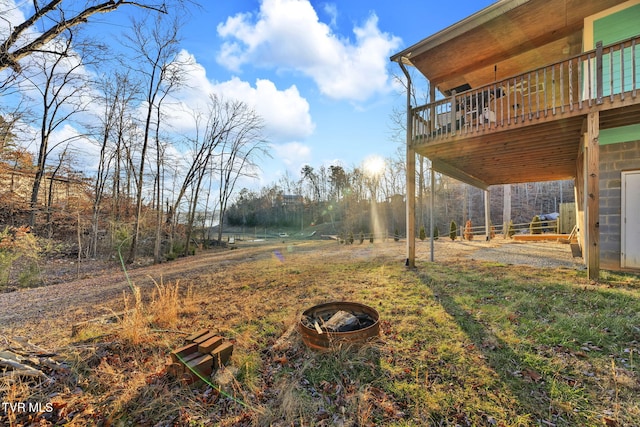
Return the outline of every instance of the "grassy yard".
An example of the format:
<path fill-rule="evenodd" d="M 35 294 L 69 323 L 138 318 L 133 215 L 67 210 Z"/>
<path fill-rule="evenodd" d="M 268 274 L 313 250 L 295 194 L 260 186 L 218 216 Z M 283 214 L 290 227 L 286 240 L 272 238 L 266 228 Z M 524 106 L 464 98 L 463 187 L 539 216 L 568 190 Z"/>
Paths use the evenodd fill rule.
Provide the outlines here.
<path fill-rule="evenodd" d="M 640 284 L 637 276 L 606 273 L 599 284 L 588 283 L 585 272 L 568 269 L 542 269 L 454 258 L 434 263 L 419 260 L 417 270 L 406 270 L 400 255 L 378 250 L 378 245 L 313 244 L 284 245 L 271 256 L 252 258 L 217 271 L 142 289 L 138 301 L 130 294 L 115 305 L 130 311 L 116 324 L 90 326 L 71 339 L 68 330 L 47 331 L 47 341 L 69 368 L 63 372 L 52 373 L 50 382 L 34 382 L 7 377 L 0 380 L 0 397 L 3 402 L 35 401 L 51 403 L 55 411 L 28 414 L 0 412 L 6 425 L 59 425 L 390 426 L 640 426 Z M 338 348 L 328 353 L 316 353 L 306 348 L 295 330 L 301 311 L 313 305 L 334 300 L 357 301 L 374 307 L 380 313 L 381 339 L 358 347 Z M 217 331 L 235 344 L 231 363 L 206 382 L 185 387 L 166 374 L 167 354 L 182 343 L 185 334 L 204 327 Z"/>

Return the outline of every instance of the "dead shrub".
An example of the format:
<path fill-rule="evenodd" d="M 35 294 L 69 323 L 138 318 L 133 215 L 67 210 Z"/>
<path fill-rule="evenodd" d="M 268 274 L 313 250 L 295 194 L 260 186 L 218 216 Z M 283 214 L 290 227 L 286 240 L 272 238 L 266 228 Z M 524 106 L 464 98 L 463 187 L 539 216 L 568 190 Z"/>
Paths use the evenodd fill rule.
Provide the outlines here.
<path fill-rule="evenodd" d="M 124 294 L 124 304 L 125 310 L 121 322 L 122 329 L 121 332 L 121 337 L 132 344 L 136 345 L 141 343 L 149 333 L 148 322 L 144 310 L 140 288 L 134 284 L 130 286 L 133 296 L 133 306 L 131 306 L 131 299 L 128 295 Z"/>
<path fill-rule="evenodd" d="M 153 281 L 155 286 L 152 297 L 152 301 L 150 306 L 151 316 L 155 325 L 165 328 L 172 328 L 177 325 L 179 317 L 179 281 L 176 281 L 174 285 L 168 284 L 165 285 L 161 279 L 160 283 Z"/>

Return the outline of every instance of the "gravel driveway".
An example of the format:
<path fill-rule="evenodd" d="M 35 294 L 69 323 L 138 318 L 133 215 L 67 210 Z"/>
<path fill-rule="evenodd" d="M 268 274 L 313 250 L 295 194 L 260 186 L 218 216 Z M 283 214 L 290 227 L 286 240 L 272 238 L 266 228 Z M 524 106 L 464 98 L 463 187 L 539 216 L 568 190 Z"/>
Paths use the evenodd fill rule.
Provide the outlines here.
<path fill-rule="evenodd" d="M 470 258 L 477 260 L 495 262 L 510 265 L 526 265 L 541 268 L 555 268 L 586 269 L 582 258 L 573 258 L 570 245 L 554 242 L 525 242 L 507 241 L 499 245 L 482 248 L 469 255 Z"/>

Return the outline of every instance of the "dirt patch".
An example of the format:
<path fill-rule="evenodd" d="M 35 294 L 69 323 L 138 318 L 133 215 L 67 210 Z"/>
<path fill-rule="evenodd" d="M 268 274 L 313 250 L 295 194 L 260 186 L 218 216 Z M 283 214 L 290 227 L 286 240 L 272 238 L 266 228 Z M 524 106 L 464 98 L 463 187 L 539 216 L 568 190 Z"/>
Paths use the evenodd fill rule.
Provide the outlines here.
<path fill-rule="evenodd" d="M 332 241 L 298 241 L 292 240 L 283 247 L 282 243 L 244 243 L 237 250 L 211 251 L 157 265 L 137 266 L 126 273 L 119 267 L 99 262 L 85 262 L 80 269 L 69 262 L 63 267 L 55 264 L 45 267 L 45 283 L 58 283 L 48 286 L 0 294 L 0 324 L 7 328 L 29 325 L 41 325 L 58 320 L 69 324 L 121 309 L 124 292 L 129 289 L 129 282 L 142 287 L 153 287 L 153 281 L 192 280 L 203 274 L 213 273 L 250 259 L 267 258 L 289 251 L 321 251 L 318 259 L 327 259 L 333 256 L 352 259 L 387 259 L 401 263 L 406 260 L 406 243 L 390 241 L 371 244 L 340 245 Z M 500 263 L 507 265 L 527 265 L 543 268 L 584 268 L 581 259 L 573 258 L 568 245 L 551 242 L 515 242 L 510 240 L 496 239 L 489 242 L 481 241 L 448 241 L 440 239 L 434 243 L 434 262 L 448 262 L 469 259 Z M 431 260 L 431 246 L 429 241 L 418 241 L 416 245 L 416 261 L 418 266 Z M 74 279 L 77 271 L 82 271 L 83 279 Z"/>

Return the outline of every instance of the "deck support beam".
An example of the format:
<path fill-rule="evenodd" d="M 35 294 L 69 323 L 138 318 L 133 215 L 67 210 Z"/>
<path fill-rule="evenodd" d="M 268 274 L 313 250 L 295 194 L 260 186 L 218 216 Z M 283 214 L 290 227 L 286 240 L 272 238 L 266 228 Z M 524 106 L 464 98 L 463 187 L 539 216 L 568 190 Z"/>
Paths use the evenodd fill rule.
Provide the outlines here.
<path fill-rule="evenodd" d="M 416 199 L 415 192 L 416 156 L 415 152 L 411 146 L 407 144 L 406 155 L 406 188 L 407 194 L 406 198 L 407 208 L 406 216 L 407 222 L 406 226 L 407 242 L 407 255 L 406 266 L 411 268 L 415 267 L 415 205 Z"/>
<path fill-rule="evenodd" d="M 435 229 L 435 172 L 433 168 L 432 164 L 430 164 L 430 261 L 433 262 L 435 261 L 434 253 Z"/>
<path fill-rule="evenodd" d="M 398 59 L 398 64 L 402 70 L 407 80 L 406 91 L 406 228 L 407 256 L 405 265 L 410 268 L 415 268 L 415 208 L 416 196 L 415 192 L 416 182 L 416 153 L 412 145 L 412 123 L 413 125 L 411 100 L 412 86 L 411 76 L 402 62 L 402 59 Z"/>
<path fill-rule="evenodd" d="M 587 129 L 585 137 L 585 158 L 584 167 L 586 168 L 585 173 L 584 191 L 585 205 L 584 209 L 585 215 L 586 234 L 585 239 L 585 261 L 587 265 L 588 276 L 590 280 L 599 280 L 599 254 L 600 250 L 599 237 L 599 144 L 599 112 L 595 111 L 587 114 Z"/>
<path fill-rule="evenodd" d="M 508 237 L 508 232 L 511 219 L 511 184 L 503 184 L 503 235 L 505 239 Z"/>
<path fill-rule="evenodd" d="M 490 209 L 490 189 L 485 189 L 484 192 L 484 199 L 485 221 L 485 240 L 490 242 L 491 238 L 491 232 Z"/>

